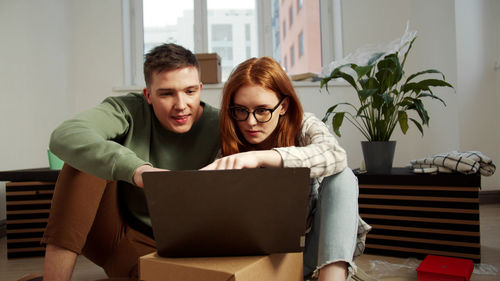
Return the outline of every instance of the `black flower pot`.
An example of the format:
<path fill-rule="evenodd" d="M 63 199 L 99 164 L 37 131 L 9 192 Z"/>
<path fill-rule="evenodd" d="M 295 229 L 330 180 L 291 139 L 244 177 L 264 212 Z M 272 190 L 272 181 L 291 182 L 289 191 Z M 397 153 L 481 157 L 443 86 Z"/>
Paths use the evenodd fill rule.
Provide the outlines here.
<path fill-rule="evenodd" d="M 396 145 L 396 141 L 362 141 L 361 143 L 364 159 L 366 171 L 370 173 L 387 174 L 391 172 L 393 162 L 395 149 Z"/>

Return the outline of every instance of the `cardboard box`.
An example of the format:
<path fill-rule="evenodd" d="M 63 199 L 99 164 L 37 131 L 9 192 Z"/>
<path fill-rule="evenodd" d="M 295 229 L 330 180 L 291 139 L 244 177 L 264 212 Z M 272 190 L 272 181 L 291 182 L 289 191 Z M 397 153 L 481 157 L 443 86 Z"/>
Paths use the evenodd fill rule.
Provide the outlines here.
<path fill-rule="evenodd" d="M 221 60 L 220 56 L 216 53 L 203 53 L 201 54 L 195 54 L 198 60 L 200 67 L 201 75 L 201 79 L 203 83 L 208 84 L 214 84 L 221 83 Z"/>
<path fill-rule="evenodd" d="M 159 257 L 156 252 L 141 257 L 139 262 L 140 280 L 145 281 L 177 281 L 181 280 L 186 281 L 292 281 L 303 281 L 303 260 L 302 253 L 291 253 L 273 254 L 265 256 L 218 257 L 202 258 L 169 258 Z"/>
<path fill-rule="evenodd" d="M 439 256 L 431 255 L 427 255 L 426 257 L 417 269 L 417 281 L 469 281 L 471 275 L 474 267 L 474 264 L 472 260 L 458 258 Z"/>

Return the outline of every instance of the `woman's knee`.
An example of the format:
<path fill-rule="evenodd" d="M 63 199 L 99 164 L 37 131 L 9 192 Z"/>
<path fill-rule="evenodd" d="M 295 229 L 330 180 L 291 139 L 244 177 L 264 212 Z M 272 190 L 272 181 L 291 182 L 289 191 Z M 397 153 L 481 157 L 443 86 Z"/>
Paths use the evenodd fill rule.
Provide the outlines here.
<path fill-rule="evenodd" d="M 348 198 L 357 199 L 359 190 L 357 178 L 354 174 L 351 169 L 348 167 L 341 172 L 324 178 L 320 188 L 320 196 L 332 195 L 338 197 L 347 199 Z"/>

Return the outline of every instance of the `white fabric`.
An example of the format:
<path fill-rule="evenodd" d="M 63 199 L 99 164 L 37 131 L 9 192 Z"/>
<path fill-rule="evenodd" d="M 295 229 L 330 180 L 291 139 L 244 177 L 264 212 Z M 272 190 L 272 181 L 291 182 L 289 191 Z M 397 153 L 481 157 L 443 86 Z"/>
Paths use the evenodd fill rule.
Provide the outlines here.
<path fill-rule="evenodd" d="M 478 151 L 467 151 L 463 152 L 457 151 L 452 151 L 450 152 L 442 153 L 429 157 L 410 161 L 414 172 L 417 173 L 434 173 L 438 172 L 443 173 L 450 173 L 457 172 L 465 174 L 474 174 L 478 172 L 484 176 L 490 176 L 494 174 L 496 167 L 491 158 Z"/>

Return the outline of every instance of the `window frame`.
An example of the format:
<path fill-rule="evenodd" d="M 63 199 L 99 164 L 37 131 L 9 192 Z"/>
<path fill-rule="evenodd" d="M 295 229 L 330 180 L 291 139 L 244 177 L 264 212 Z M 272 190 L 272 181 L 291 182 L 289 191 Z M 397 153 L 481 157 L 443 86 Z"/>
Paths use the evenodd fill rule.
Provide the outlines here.
<path fill-rule="evenodd" d="M 142 0 L 122 0 L 123 53 L 123 81 L 125 86 L 145 86 L 142 67 L 144 59 L 144 41 L 142 8 L 143 10 Z M 322 65 L 325 66 L 335 59 L 339 59 L 343 57 L 342 39 L 342 25 L 341 4 L 342 0 L 319 0 L 320 4 L 322 57 Z M 258 56 L 273 56 L 273 47 L 272 42 L 273 38 L 271 13 L 272 9 L 272 1 L 266 0 L 256 0 L 257 22 L 257 31 L 259 43 L 258 52 Z M 208 23 L 207 0 L 192 0 L 194 3 L 194 32 L 199 35 L 194 37 L 194 53 L 204 53 L 208 52 Z"/>

